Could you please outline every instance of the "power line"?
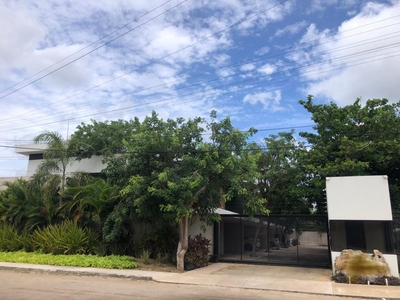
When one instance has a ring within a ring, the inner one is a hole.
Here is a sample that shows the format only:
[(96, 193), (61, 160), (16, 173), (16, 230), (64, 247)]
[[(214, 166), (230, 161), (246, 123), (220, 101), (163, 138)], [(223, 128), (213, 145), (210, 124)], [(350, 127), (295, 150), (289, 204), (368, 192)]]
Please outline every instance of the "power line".
[[(199, 91), (201, 92), (195, 91), (190, 93), (169, 98), (142, 104), (134, 105), (113, 110), (109, 110), (107, 113), (120, 111), (138, 107), (167, 101), (168, 100), (190, 96), (201, 93), (204, 93), (204, 91)], [(233, 82), (228, 84), (222, 85), (216, 87), (208, 88), (211, 89), (225, 87), (233, 85), (240, 83), (249, 83), (258, 79), (267, 77), (270, 75), (261, 75), (254, 78), (247, 79)], [(313, 65), (308, 65), (285, 70), (281, 72), (276, 73), (276, 74), (280, 73), (284, 74), (286, 72), (305, 68), (309, 68), (313, 66)], [(104, 112), (100, 112), (102, 113), (98, 113), (67, 119), (70, 121), (75, 119), (88, 117), (95, 116), (100, 114), (104, 114)], [(340, 57), (345, 58), (351, 56), (358, 56), (363, 52), (359, 52)], [(52, 122), (48, 123), (44, 123), (32, 126), (31, 127), (54, 124), (60, 122)], [(310, 75), (316, 75), (324, 73), (329, 72), (337, 69), (328, 70), (323, 72), (318, 72)], [(319, 62), (314, 65), (318, 65), (323, 64), (333, 60), (326, 60), (328, 61)], [(21, 128), (14, 128), (11, 130), (19, 130), (27, 128), (23, 127)], [(361, 61), (366, 58), (361, 58), (351, 62)], [(381, 60), (382, 59), (376, 59), (376, 60), (364, 62), (365, 63)], [(365, 52), (370, 52), (377, 49), (371, 49)], [(388, 46), (398, 45), (398, 43), (393, 44)], [(385, 46), (377, 48), (387, 48)], [(272, 83), (275, 81), (270, 81), (268, 82)], [(398, 50), (394, 51), (398, 53)], [(327, 66), (330, 68), (333, 66)], [(6, 130), (10, 132), (10, 129)], [(390, 56), (390, 58), (395, 56)], [(350, 65), (346, 67), (351, 67)], [(304, 73), (304, 75), (308, 73)], [(355, 65), (361, 65), (360, 64)]]
[[(150, 104), (156, 104), (167, 101), (173, 99), (180, 98), (187, 96), (192, 96), (196, 94), (200, 94), (204, 92), (195, 92), (184, 95), (155, 101), (148, 103), (130, 106), (116, 109), (108, 111), (108, 113), (113, 112), (118, 112)], [(42, 123), (37, 125), (33, 125), (28, 127), (13, 128), (13, 130), (19, 130), (46, 125), (49, 125), (59, 123), (57, 120), (56, 122)], [(398, 57), (400, 55), (394, 55), (382, 58), (369, 61), (370, 62), (363, 62), (352, 65), (346, 67), (352, 67), (360, 65), (394, 57)], [(68, 121), (85, 118), (86, 117), (90, 117), (103, 114), (105, 113), (101, 112), (100, 113), (92, 114), (84, 116), (73, 118), (69, 118)], [(309, 75), (313, 75), (322, 74), (327, 72), (331, 72), (335, 70), (338, 70), (342, 68), (340, 65), (339, 67), (332, 69), (327, 70), (323, 72), (319, 72), (312, 74), (306, 74)], [(222, 93), (218, 91), (217, 92), (206, 94), (206, 96), (214, 95), (218, 95)], [(179, 101), (167, 104), (168, 105), (188, 102), (186, 101)], [(251, 88), (266, 84), (262, 82), (258, 84), (254, 84)], [(227, 86), (232, 85), (232, 83), (223, 86), (219, 86), (219, 88)], [(280, 82), (285, 82), (288, 80), (282, 80)], [(239, 82), (234, 82), (233, 84), (237, 84)], [(158, 106), (163, 108), (165, 106)], [(280, 81), (275, 81), (275, 83), (278, 82)], [(230, 92), (224, 92), (227, 93), (232, 93)], [(254, 79), (251, 80), (254, 81)], [(11, 130), (6, 130), (9, 131)]]
[[(80, 92), (72, 96), (68, 97), (62, 100), (66, 100), (71, 98), (82, 94), (104, 85), (123, 77), (136, 71), (142, 69), (159, 62), (180, 52), (190, 48), (208, 39), (228, 30), (246, 21), (264, 13), (277, 7), (284, 3), (290, 0), (284, 0), (273, 6), (258, 13), (252, 15), (248, 17), (243, 18), (229, 26), (208, 36), (180, 49), (169, 54), (163, 57), (136, 69), (113, 78), (100, 84), (93, 86), (90, 88)], [(4, 96), (0, 97), (2, 99), (35, 82), (39, 80), (44, 77), (38, 79)], [(48, 75), (58, 70), (57, 68), (56, 70), (48, 74)], [(181, 3), (188, 1), (186, 0)], [(71, 63), (77, 60), (72, 61)]]
[(146, 24), (162, 15), (163, 15), (168, 12), (180, 5), (188, 1), (189, 0), (184, 0), (176, 5), (160, 14), (159, 14), (143, 23), (114, 38), (107, 42), (82, 55), (73, 60), (42, 76), (26, 84), (21, 87), (16, 89), (9, 93), (5, 95), (0, 97), (0, 100), (10, 95), (15, 93), (20, 90), (24, 89), (26, 87), (31, 85), (52, 74), (77, 61), (82, 58), (107, 45), (121, 37)]
[[(33, 111), (41, 109), (72, 98), (80, 95), (109, 82), (131, 73), (130, 72), (117, 77), (112, 79), (99, 85), (93, 87), (57, 101), (50, 104), (23, 114), (18, 115), (8, 119), (4, 119), (1, 121), (6, 121), (11, 119), (17, 117), (24, 115), (29, 114)], [(379, 40), (367, 42), (367, 41), (377, 39), (373, 38), (368, 39), (358, 42), (336, 48), (330, 51), (321, 52), (316, 54), (327, 53), (338, 51), (347, 49), (359, 46), (374, 42), (383, 41), (382, 37), (394, 34), (400, 32), (399, 31), (379, 36)], [(275, 57), (298, 51), (298, 50), (307, 48), (309, 43), (311, 44), (312, 42), (321, 39), (316, 39), (306, 43), (302, 48), (293, 50), (291, 46), (286, 49), (292, 49), (291, 51), (283, 52), (282, 50), (272, 53), (278, 55), (271, 56), (271, 53), (264, 55), (259, 56), (258, 58), (264, 57), (269, 58)], [(382, 27), (376, 28), (340, 38), (335, 40), (337, 41), (362, 34), (367, 33), (400, 24), (399, 22), (394, 24), (390, 24)], [(350, 31), (392, 19), (400, 16), (400, 14), (396, 16), (380, 20), (370, 23), (359, 26), (342, 32), (346, 32)], [(170, 82), (132, 92), (124, 93), (122, 96), (128, 95), (134, 93), (139, 93), (146, 90), (176, 83), (177, 82)], [(230, 65), (219, 68), (214, 70), (214, 71), (226, 69)], [(253, 61), (246, 59), (243, 64), (254, 62), (254, 59)], [(222, 77), (221, 78), (236, 76), (238, 74), (233, 74), (233, 75)], [(321, 43), (318, 45), (322, 45), (331, 41), (326, 41), (328, 42)], [(205, 72), (200, 74), (205, 75), (210, 72)], [(216, 81), (220, 79), (214, 79), (208, 82)], [(325, 39), (329, 38), (331, 36), (328, 36), (323, 38)], [(187, 87), (180, 87), (182, 88), (177, 88), (178, 90)], [(348, 47), (353, 44), (355, 46)], [(235, 63), (231, 65), (239, 65)], [(87, 103), (83, 105), (89, 105)], [(90, 107), (92, 110), (93, 106)], [(257, 61), (262, 61), (261, 59)], [(196, 85), (202, 83), (197, 83)], [(143, 66), (145, 67), (149, 65)]]
[[(259, 146), (256, 148), (244, 148), (239, 150), (231, 149), (210, 149), (204, 150), (200, 149), (182, 150), (171, 150), (167, 151), (163, 150), (145, 151), (125, 151), (121, 153), (126, 154), (143, 154), (174, 153), (197, 153), (220, 152), (236, 152), (259, 151), (263, 151), (275, 149), (299, 149), (313, 146), (311, 145), (305, 145), (298, 142), (298, 145), (288, 146), (271, 147), (263, 146)], [(26, 150), (39, 150), (36, 148), (17, 146), (12, 146), (0, 145), (0, 148), (7, 147), (5, 148), (10, 148)], [(63, 150), (55, 149), (43, 149), (44, 152), (63, 152)], [(80, 154), (86, 154), (88, 153), (94, 155), (99, 151), (91, 151), (85, 150), (80, 152)], [(208, 145), (213, 143), (209, 142)]]
[[(55, 66), (73, 56), (78, 53), (103, 40), (111, 35), (128, 26), (133, 23), (138, 21), (138, 20), (151, 13), (172, 1), (174, 0), (169, 0), (151, 10), (132, 21), (120, 27), (106, 35), (95, 41), (86, 46), (71, 54), (53, 64), (30, 76), (1, 91), (0, 94), (20, 84), (49, 69)], [(100, 47), (96, 49), (96, 50), (108, 44), (110, 42), (107, 42)], [(120, 36), (120, 37), (130, 32), (131, 31), (129, 31)]]

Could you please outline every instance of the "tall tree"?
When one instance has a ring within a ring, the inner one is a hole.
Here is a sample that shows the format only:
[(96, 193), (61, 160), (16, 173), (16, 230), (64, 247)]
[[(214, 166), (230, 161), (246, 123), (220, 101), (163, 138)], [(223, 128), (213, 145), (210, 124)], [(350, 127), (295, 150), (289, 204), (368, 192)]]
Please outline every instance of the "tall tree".
[(294, 131), (289, 132), (282, 132), (275, 135), (271, 135), (265, 138), (263, 147), (267, 148), (258, 155), (258, 164), (260, 177), (258, 179), (260, 191), (265, 199), (267, 199), (267, 207), (272, 214), (305, 214), (310, 213), (310, 206), (304, 193), (302, 187), (305, 177), (304, 172), (300, 160), (300, 153), (305, 149), (303, 144), (297, 141), (293, 135)]
[(89, 158), (95, 155), (99, 156), (100, 155), (106, 158), (111, 158), (115, 156), (115, 154), (124, 153), (126, 149), (123, 141), (129, 141), (132, 135), (137, 131), (140, 124), (139, 120), (136, 117), (134, 120), (126, 121), (122, 120), (99, 122), (93, 120), (88, 124), (82, 123), (78, 125), (76, 130), (71, 136), (69, 146), (76, 151), (77, 159)]
[[(299, 102), (306, 110), (312, 114), (312, 118), (316, 124), (314, 128), (315, 132), (303, 132), (299, 134), (313, 147), (308, 151), (304, 153), (304, 161), (309, 179), (309, 185), (316, 202), (321, 204), (325, 187), (325, 178), (331, 176), (374, 175), (388, 175), (393, 211), (400, 212), (400, 162), (400, 145), (399, 141), (400, 125), (400, 119), (399, 114), (400, 102), (390, 104), (387, 99), (375, 99), (369, 100), (362, 106), (360, 98), (351, 105), (340, 107), (334, 103), (327, 105), (314, 104), (312, 95), (307, 100)], [(319, 204), (319, 209), (325, 210), (324, 206)]]
[(263, 209), (263, 200), (258, 198), (257, 193), (251, 191), (250, 187), (256, 182), (256, 164), (250, 160), (244, 155), (248, 137), (252, 135), (253, 129), (246, 133), (242, 133), (234, 128), (228, 118), (217, 123), (216, 118), (216, 113), (212, 112), (212, 121), (207, 126), (211, 133), (210, 142), (204, 142), (202, 137), (204, 120), (200, 118), (186, 121), (182, 118), (164, 121), (153, 112), (152, 116), (147, 118), (141, 123), (139, 132), (133, 134), (130, 142), (126, 143), (127, 155), (125, 159), (129, 160), (129, 165), (134, 175), (130, 178), (129, 183), (123, 190), (123, 194), (131, 194), (139, 215), (146, 216), (162, 213), (162, 217), (177, 223), (179, 235), (179, 240), (177, 252), (177, 268), (182, 271), (184, 267), (184, 259), (188, 246), (188, 233), (189, 221), (192, 216), (198, 215), (205, 221), (217, 220), (218, 216), (213, 212), (223, 203), (237, 194), (246, 195), (246, 200), (253, 203), (247, 206), (256, 209)]
[(47, 176), (49, 188), (60, 185), (60, 191), (59, 204), (62, 205), (62, 201), (65, 193), (66, 175), (67, 166), (73, 162), (76, 153), (69, 147), (69, 143), (62, 138), (61, 134), (57, 132), (45, 131), (34, 138), (34, 143), (46, 143), (47, 147), (43, 155), (43, 162), (39, 166), (37, 170), (38, 178)]

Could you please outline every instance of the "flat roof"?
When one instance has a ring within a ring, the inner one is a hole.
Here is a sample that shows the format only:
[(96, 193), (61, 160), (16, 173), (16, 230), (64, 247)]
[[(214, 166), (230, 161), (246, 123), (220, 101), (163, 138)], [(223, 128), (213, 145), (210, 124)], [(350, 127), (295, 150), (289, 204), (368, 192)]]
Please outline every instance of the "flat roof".
[(47, 144), (28, 144), (24, 145), (16, 145), (15, 147), (15, 151), (16, 153), (28, 156), (31, 154), (36, 154), (43, 153), (46, 148), (47, 148)]

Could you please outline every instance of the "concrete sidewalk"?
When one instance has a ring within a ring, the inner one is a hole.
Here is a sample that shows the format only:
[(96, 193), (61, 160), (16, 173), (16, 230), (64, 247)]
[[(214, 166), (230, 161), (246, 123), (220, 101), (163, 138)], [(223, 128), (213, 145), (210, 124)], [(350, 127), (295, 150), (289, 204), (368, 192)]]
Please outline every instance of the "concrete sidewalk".
[(152, 281), (175, 284), (201, 285), (264, 290), (268, 290), (314, 294), (344, 296), (353, 296), (367, 298), (373, 298), (400, 299), (400, 287), (372, 286), (340, 284), (334, 283), (330, 281), (331, 271), (326, 269), (257, 265), (253, 265), (226, 263), (215, 263), (203, 268), (183, 273), (175, 273), (135, 270), (123, 270), (69, 267), (11, 263), (0, 263), (0, 269), (24, 272), (39, 272), (70, 275), (91, 276), (117, 277)]

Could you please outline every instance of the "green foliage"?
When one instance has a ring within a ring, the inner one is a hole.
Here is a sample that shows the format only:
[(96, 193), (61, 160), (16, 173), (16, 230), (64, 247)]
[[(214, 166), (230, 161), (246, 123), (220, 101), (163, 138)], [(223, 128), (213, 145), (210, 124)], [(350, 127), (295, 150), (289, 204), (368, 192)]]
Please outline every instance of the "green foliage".
[(28, 181), (21, 179), (15, 181), (7, 184), (7, 189), (0, 192), (1, 213), (0, 220), (4, 221), (11, 224), (19, 230), (31, 232), (37, 227), (43, 227), (56, 221), (57, 217), (57, 210), (56, 206), (57, 200), (54, 193), (52, 197), (48, 194), (43, 193), (42, 184), (35, 181), (35, 176), (32, 180)]
[(140, 258), (144, 264), (150, 264), (151, 260), (151, 252), (149, 250), (145, 249), (143, 249), (140, 254)]
[(323, 203), (323, 191), (325, 187), (325, 178), (331, 176), (378, 175), (388, 175), (393, 211), (400, 211), (400, 170), (398, 166), (400, 162), (400, 144), (397, 140), (400, 126), (400, 102), (391, 104), (385, 99), (375, 99), (369, 100), (362, 106), (360, 98), (352, 105), (341, 107), (333, 103), (326, 105), (318, 105), (313, 102), (313, 97), (309, 96), (307, 101), (300, 101), (301, 105), (312, 114), (312, 118), (316, 124), (314, 128), (316, 132), (301, 132), (300, 134), (312, 146), (309, 151), (304, 151), (302, 159), (304, 167), (304, 171), (308, 176), (306, 187), (311, 201), (317, 203), (319, 213), (327, 210)]
[(302, 167), (300, 153), (305, 149), (303, 144), (297, 142), (293, 135), (294, 131), (285, 133), (283, 132), (264, 138), (264, 142), (266, 150), (257, 154), (257, 162), (259, 173), (258, 185), (259, 190), (263, 197), (268, 200), (266, 206), (272, 214), (308, 214), (310, 205), (307, 201), (307, 196), (301, 186), (305, 181), (306, 175)]
[(115, 204), (119, 199), (119, 194), (117, 188), (109, 184), (104, 180), (100, 178), (93, 178), (88, 183), (82, 186), (71, 187), (67, 191), (68, 195), (70, 195), (72, 199), (64, 204), (62, 209), (70, 216), (72, 220), (77, 221), (85, 227), (90, 227), (100, 233), (101, 233), (103, 223), (104, 223), (108, 215), (112, 210)]
[(17, 251), (23, 248), (23, 247), (19, 239), (19, 236), (18, 231), (14, 226), (6, 224), (7, 223), (0, 223), (0, 251)]
[(163, 224), (165, 225), (158, 227), (153, 233), (148, 234), (141, 242), (138, 246), (138, 252), (140, 253), (141, 250), (145, 249), (149, 250), (151, 254), (151, 258), (156, 259), (158, 255), (162, 255), (169, 256), (173, 255), (176, 251), (177, 246), (179, 238), (176, 228), (167, 224)]
[(76, 127), (78, 128), (71, 137), (70, 144), (72, 149), (76, 150), (78, 154), (77, 159), (89, 158), (93, 155), (101, 155), (105, 157), (112, 156), (116, 154), (125, 152), (125, 148), (122, 142), (124, 140), (129, 141), (131, 137), (137, 130), (139, 122), (137, 118), (133, 120), (127, 121), (122, 120), (112, 121), (98, 122), (94, 120), (91, 120), (92, 124), (88, 124), (82, 123)]
[(171, 263), (172, 259), (171, 258), (171, 254), (167, 252), (163, 253), (157, 253), (156, 258), (155, 258), (158, 263), (161, 263), (166, 264)]
[(36, 230), (33, 235), (33, 242), (36, 248), (39, 249), (45, 253), (58, 254), (86, 254), (93, 253), (97, 243), (97, 235), (92, 230), (85, 228), (84, 229), (80, 228), (76, 222), (66, 221), (58, 225), (50, 225), (45, 228)]
[(0, 252), (0, 261), (5, 262), (13, 262), (22, 263), (41, 264), (63, 266), (88, 267), (114, 269), (130, 269), (137, 268), (138, 266), (133, 257), (123, 256), (109, 256), (101, 257), (93, 255), (57, 255), (38, 253), (30, 253), (19, 251), (21, 252)]
[(63, 201), (66, 183), (66, 169), (68, 165), (73, 162), (76, 153), (69, 145), (68, 141), (63, 140), (61, 134), (57, 132), (45, 131), (37, 136), (32, 140), (36, 143), (46, 143), (47, 147), (43, 155), (44, 160), (39, 166), (36, 173), (36, 177), (43, 181), (43, 178), (47, 178), (43, 187), (42, 194), (45, 195), (48, 193), (53, 196), (55, 190), (60, 187), (59, 200), (60, 207)]
[(185, 262), (188, 263), (195, 265), (197, 269), (198, 268), (202, 267), (207, 266), (210, 258), (209, 250), (210, 244), (211, 246), (211, 241), (207, 239), (200, 234), (193, 237), (189, 237), (188, 249), (185, 258)]

